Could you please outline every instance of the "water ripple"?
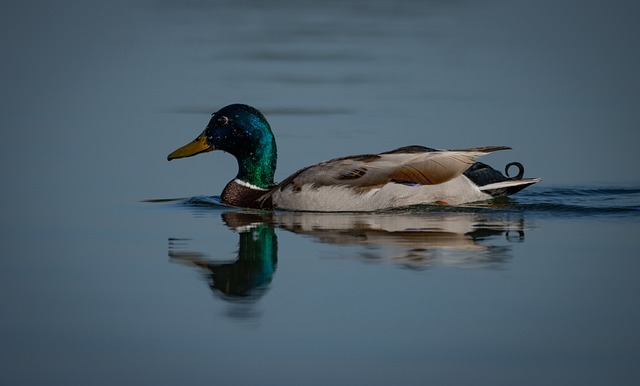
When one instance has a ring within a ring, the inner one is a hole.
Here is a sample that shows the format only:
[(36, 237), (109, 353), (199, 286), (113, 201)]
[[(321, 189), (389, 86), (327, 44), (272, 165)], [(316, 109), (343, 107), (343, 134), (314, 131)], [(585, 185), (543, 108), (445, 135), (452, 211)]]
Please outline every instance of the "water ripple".
[(637, 216), (640, 212), (640, 187), (617, 187), (599, 186), (597, 187), (555, 187), (539, 189), (533, 189), (514, 198), (513, 208), (530, 212), (537, 212), (562, 215), (585, 215), (590, 216), (594, 215)]
[[(407, 208), (390, 210), (382, 213), (412, 214), (482, 212), (501, 213), (520, 213), (563, 217), (570, 216), (588, 216), (635, 217), (640, 215), (640, 187), (598, 187), (555, 187), (531, 189), (509, 198), (500, 198), (488, 202), (476, 203), (460, 206), (432, 205), (418, 205)], [(219, 196), (197, 196), (190, 198), (175, 200), (178, 205), (195, 208), (230, 208), (222, 203)]]

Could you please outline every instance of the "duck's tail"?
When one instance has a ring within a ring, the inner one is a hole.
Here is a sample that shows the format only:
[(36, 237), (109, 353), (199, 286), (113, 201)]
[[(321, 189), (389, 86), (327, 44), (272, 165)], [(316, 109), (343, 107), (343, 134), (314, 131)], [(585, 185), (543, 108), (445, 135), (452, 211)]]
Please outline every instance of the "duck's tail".
[[(476, 162), (463, 174), (478, 186), (480, 190), (494, 197), (508, 196), (516, 193), (527, 187), (542, 180), (538, 178), (523, 178), (524, 172), (524, 167), (519, 162), (513, 162), (506, 165), (505, 170), (506, 176), (486, 164), (480, 162)], [(513, 177), (509, 177), (508, 169), (512, 166), (518, 167), (518, 174)]]
[(540, 178), (525, 178), (518, 180), (509, 180), (501, 182), (489, 184), (484, 186), (480, 186), (480, 190), (494, 197), (498, 197), (507, 196), (514, 194), (522, 190), (527, 187), (540, 181)]

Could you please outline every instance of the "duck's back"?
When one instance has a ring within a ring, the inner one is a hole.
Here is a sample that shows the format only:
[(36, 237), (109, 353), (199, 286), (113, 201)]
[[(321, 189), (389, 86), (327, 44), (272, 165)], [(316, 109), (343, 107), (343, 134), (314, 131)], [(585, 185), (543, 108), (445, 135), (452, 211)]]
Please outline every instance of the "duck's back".
[(462, 174), (474, 164), (476, 158), (492, 151), (507, 149), (501, 146), (454, 150), (439, 150), (418, 146), (410, 146), (383, 153), (352, 156), (329, 160), (300, 170), (282, 182), (268, 195), (274, 208), (315, 211), (367, 211), (387, 209), (412, 205), (442, 202), (454, 205), (492, 198)]

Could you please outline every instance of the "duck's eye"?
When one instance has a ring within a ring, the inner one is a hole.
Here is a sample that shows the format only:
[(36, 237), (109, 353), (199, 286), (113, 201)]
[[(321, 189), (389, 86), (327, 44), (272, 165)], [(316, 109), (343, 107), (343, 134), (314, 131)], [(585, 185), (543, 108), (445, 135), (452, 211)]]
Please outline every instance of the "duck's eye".
[(228, 123), (229, 121), (228, 117), (224, 116), (221, 116), (217, 118), (217, 120), (218, 124), (223, 125), (229, 124)]

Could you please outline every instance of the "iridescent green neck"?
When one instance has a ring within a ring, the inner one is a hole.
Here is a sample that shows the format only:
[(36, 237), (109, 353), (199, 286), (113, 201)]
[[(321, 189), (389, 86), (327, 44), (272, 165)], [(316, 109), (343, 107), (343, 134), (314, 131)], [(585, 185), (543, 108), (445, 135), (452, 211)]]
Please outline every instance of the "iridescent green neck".
[(274, 137), (270, 129), (267, 124), (266, 131), (264, 128), (256, 132), (252, 132), (256, 139), (252, 144), (254, 146), (248, 146), (240, 150), (236, 156), (238, 163), (239, 170), (236, 178), (248, 183), (264, 189), (271, 188), (274, 184), (274, 177), (277, 160), (277, 150)]

